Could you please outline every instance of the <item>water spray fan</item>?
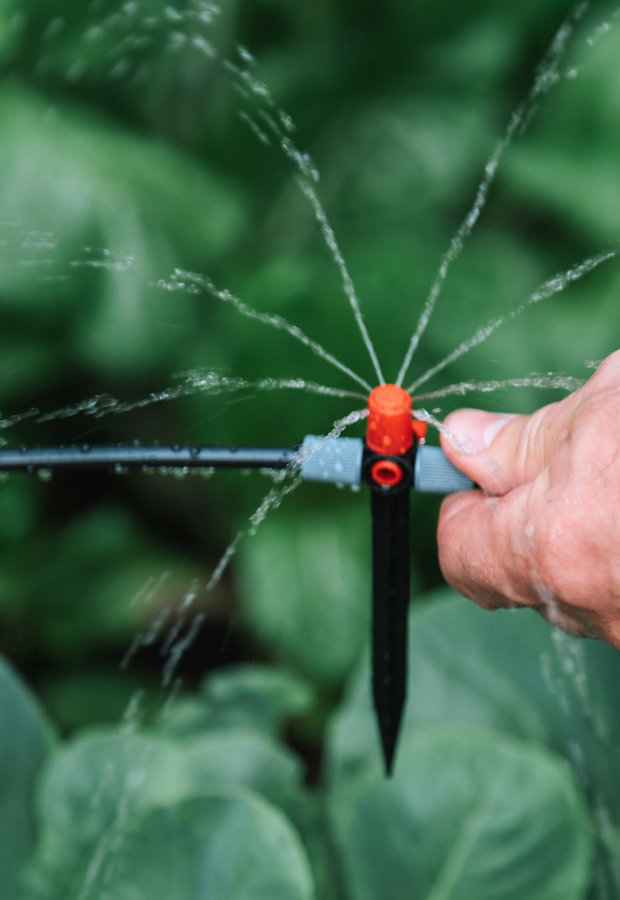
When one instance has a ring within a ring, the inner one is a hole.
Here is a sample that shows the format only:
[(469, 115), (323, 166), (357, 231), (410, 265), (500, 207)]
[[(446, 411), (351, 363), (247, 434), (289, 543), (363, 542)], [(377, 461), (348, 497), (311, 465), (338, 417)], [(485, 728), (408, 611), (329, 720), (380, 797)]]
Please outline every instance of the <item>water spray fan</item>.
[(404, 388), (384, 383), (371, 391), (368, 401), (366, 438), (306, 436), (300, 446), (287, 448), (178, 445), (169, 446), (99, 445), (65, 445), (43, 448), (4, 448), (0, 450), (0, 471), (24, 471), (31, 473), (59, 470), (108, 468), (117, 473), (132, 469), (173, 470), (196, 468), (253, 468), (298, 471), (303, 480), (358, 487), (364, 481), (371, 490), (373, 580), (372, 627), (372, 689), (387, 775), (391, 774), (406, 693), (407, 651), (407, 615), (410, 586), (409, 514), (410, 491), (445, 494), (473, 488), (473, 482), (451, 464), (440, 448), (425, 445), (427, 423), (413, 419), (411, 396)]
[[(315, 385), (316, 392), (334, 396), (368, 397), (367, 409), (341, 420), (327, 437), (307, 435), (301, 444), (291, 448), (179, 445), (168, 446), (78, 445), (37, 448), (0, 449), (0, 471), (22, 470), (33, 473), (61, 469), (108, 469), (120, 473), (133, 469), (168, 472), (224, 468), (285, 470), (306, 480), (358, 487), (365, 481), (371, 492), (373, 578), (372, 633), (372, 682), (374, 703), (387, 775), (391, 774), (406, 695), (407, 653), (407, 614), (410, 586), (409, 513), (410, 492), (445, 494), (474, 488), (473, 482), (451, 464), (440, 448), (425, 445), (427, 423), (414, 418), (411, 394), (450, 364), (487, 339), (500, 326), (520, 315), (526, 308), (556, 294), (618, 254), (618, 247), (603, 251), (548, 279), (512, 312), (492, 319), (405, 389), (402, 385), (451, 267), (458, 258), (483, 209), (502, 156), (516, 135), (523, 131), (549, 89), (562, 81), (560, 66), (569, 38), (588, 10), (588, 3), (578, 3), (562, 22), (540, 64), (528, 95), (512, 114), (504, 134), (488, 160), (473, 203), (447, 248), (413, 333), (395, 384), (386, 384), (360, 308), (351, 277), (316, 190), (318, 175), (309, 157), (297, 149), (290, 137), (291, 119), (280, 110), (264, 84), (255, 80), (249, 71), (229, 62), (227, 68), (237, 75), (241, 96), (248, 94), (264, 103), (258, 114), (297, 171), (300, 187), (309, 201), (326, 244), (341, 276), (343, 288), (380, 384), (372, 390), (371, 385), (284, 318), (256, 311), (226, 290), (218, 290), (209, 278), (177, 268), (170, 281), (160, 281), (157, 285), (171, 291), (204, 292), (232, 306), (241, 314), (286, 332), (363, 387), (367, 394), (361, 395)], [(502, 381), (464, 382), (416, 399), (517, 386), (575, 390), (583, 381), (552, 373)], [(339, 436), (343, 428), (367, 418), (366, 439)], [(142, 403), (122, 405), (113, 401), (96, 413), (127, 411)], [(154, 400), (171, 399), (184, 393), (175, 389), (156, 396)], [(92, 402), (69, 411), (71, 415), (86, 408), (93, 414)], [(270, 142), (255, 121), (251, 128)], [(268, 380), (254, 386), (271, 389), (274, 385)], [(287, 382), (280, 387), (301, 387), (297, 382)]]

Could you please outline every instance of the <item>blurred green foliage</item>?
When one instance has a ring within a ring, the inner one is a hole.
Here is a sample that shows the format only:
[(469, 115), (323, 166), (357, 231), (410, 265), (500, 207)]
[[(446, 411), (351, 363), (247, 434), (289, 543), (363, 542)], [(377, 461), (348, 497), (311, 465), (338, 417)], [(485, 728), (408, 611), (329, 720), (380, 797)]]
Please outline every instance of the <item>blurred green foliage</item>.
[[(553, 630), (532, 611), (487, 613), (446, 589), (428, 597), (410, 617), (409, 697), (394, 778), (384, 778), (368, 688), (368, 664), (364, 660), (329, 725), (325, 776), (319, 788), (304, 785), (302, 760), (281, 741), (287, 718), (307, 710), (308, 692), (297, 676), (268, 666), (235, 666), (208, 677), (196, 697), (176, 699), (146, 727), (138, 699), (130, 706), (119, 727), (91, 727), (52, 747), (43, 715), (5, 664), (0, 682), (1, 726), (9, 719), (19, 725), (4, 761), (7, 778), (0, 791), (0, 803), (17, 796), (34, 825), (11, 836), (18, 852), (3, 864), (3, 896), (25, 900), (110, 896), (195, 898), (257, 900), (264, 897), (345, 900), (460, 897), (464, 900), (582, 900), (616, 895), (619, 853), (617, 782), (605, 780), (615, 772), (620, 722), (618, 712), (619, 656), (601, 643), (584, 644)], [(18, 756), (18, 746), (36, 748), (36, 756)]]
[[(208, 897), (300, 897), (340, 898), (401, 897), (406, 887), (424, 898), (580, 898), (591, 881), (600, 899), (616, 895), (620, 817), (613, 761), (617, 745), (616, 658), (603, 647), (579, 649), (527, 615), (490, 617), (452, 601), (416, 612), (407, 727), (394, 789), (382, 783), (364, 679), (340, 696), (365, 651), (369, 610), (368, 497), (305, 484), (242, 545), (223, 581), (210, 593), (204, 587), (221, 553), (267, 492), (268, 480), (235, 472), (200, 478), (58, 475), (47, 484), (18, 475), (0, 484), (0, 648), (27, 675), (61, 732), (100, 723), (56, 750), (36, 791), (39, 839), (24, 874), (24, 897), (80, 897), (85, 878), (94, 897), (117, 872), (127, 897), (147, 893), (192, 898), (203, 867), (219, 864)], [(9, 443), (152, 441), (291, 445), (322, 432), (359, 402), (287, 392), (193, 395), (99, 418), (91, 410), (38, 422), (34, 413), (11, 427), (11, 417), (37, 409), (44, 415), (102, 394), (134, 401), (178, 383), (190, 368), (246, 378), (297, 377), (350, 389), (346, 378), (284, 334), (245, 317), (207, 294), (165, 289), (176, 267), (203, 273), (253, 307), (289, 319), (371, 382), (370, 362), (295, 171), (278, 146), (261, 143), (239, 113), (261, 114), (239, 91), (227, 60), (249, 68), (294, 119), (294, 143), (317, 161), (318, 189), (350, 270), (387, 379), (394, 378), (444, 251), (472, 201), (486, 163), (567, 9), (566, 1), (375, 3), (346, 0), (178, 0), (94, 0), (90, 3), (0, 0), (0, 431)], [(506, 153), (483, 215), (461, 259), (453, 268), (410, 371), (416, 378), (488, 321), (518, 307), (543, 281), (618, 240), (618, 69), (620, 30), (613, 4), (594, 3), (574, 32), (553, 84), (528, 128)], [(601, 360), (620, 343), (619, 266), (612, 261), (565, 291), (529, 309), (427, 384), (430, 390), (467, 379), (501, 379), (552, 371), (587, 377), (586, 361)], [(16, 873), (31, 844), (30, 791), (51, 730), (29, 699), (3, 711), (15, 679), (0, 680), (1, 738), (14, 733), (4, 770), (16, 772), (6, 802), (22, 812), (11, 832), (0, 888), (13, 898)], [(438, 501), (415, 496), (412, 513), (414, 594), (441, 584), (433, 536)], [(558, 396), (522, 388), (466, 400), (493, 409), (530, 410)], [(302, 748), (316, 781), (325, 724), (334, 706), (320, 791), (304, 788), (301, 762), (282, 740)], [(145, 731), (132, 719), (110, 726), (142, 696)], [(218, 847), (231, 859), (230, 830), (248, 837), (228, 869)], [(463, 399), (430, 401), (441, 417)], [(227, 879), (256, 870), (240, 887)], [(213, 669), (200, 692), (188, 690)]]
[[(283, 334), (246, 319), (210, 296), (158, 288), (178, 266), (201, 271), (258, 309), (285, 315), (367, 378), (373, 375), (342, 290), (290, 164), (276, 146), (264, 147), (238, 115), (247, 106), (225, 64), (242, 42), (255, 52), (254, 73), (293, 116), (297, 145), (310, 150), (321, 172), (319, 190), (354, 278), (369, 327), (389, 378), (394, 376), (448, 238), (470, 203), (485, 160), (533, 76), (534, 67), (565, 11), (564, 4), (437, 4), (414, 10), (394, 2), (379, 13), (371, 4), (227, 2), (219, 8), (194, 0), (173, 7), (157, 0), (64, 5), (6, 0), (2, 7), (0, 243), (0, 404), (6, 420), (35, 406), (44, 413), (105, 393), (132, 400), (173, 384), (175, 374), (196, 367), (249, 378), (299, 376), (347, 388), (346, 379)], [(230, 474), (189, 486), (170, 479), (58, 477), (45, 487), (15, 478), (0, 493), (3, 587), (0, 602), (5, 647), (44, 684), (71, 660), (108, 662), (142, 621), (152, 621), (193, 574), (203, 578), (266, 488), (261, 479)], [(490, 318), (516, 307), (542, 280), (615, 239), (615, 63), (619, 32), (596, 32), (607, 11), (604, 5), (592, 10), (574, 35), (554, 86), (529, 130), (509, 151), (478, 229), (452, 273), (411, 371), (419, 374)], [(279, 615), (285, 569), (267, 572), (269, 530), (247, 554), (237, 578), (199, 601), (210, 615), (233, 616), (240, 581), (251, 630), (271, 653), (306, 655), (301, 668), (327, 684), (339, 683), (362, 645), (365, 599), (362, 595), (365, 499), (305, 487), (287, 502), (307, 556), (330, 544), (336, 557), (327, 579), (335, 590), (336, 569), (352, 571), (348, 601), (318, 587), (326, 611), (289, 593), (289, 603), (313, 610), (318, 637), (331, 615), (349, 615), (350, 624), (332, 663), (283, 633)], [(195, 395), (100, 419), (83, 414), (38, 425), (31, 416), (4, 435), (13, 442), (142, 440), (293, 444), (307, 433), (321, 433), (351, 406), (350, 401), (273, 392), (257, 396), (247, 393), (226, 398)], [(585, 376), (584, 360), (601, 358), (617, 345), (616, 266), (612, 263), (564, 293), (531, 309), (429, 384), (429, 389), (466, 378), (501, 378), (552, 370)], [(434, 501), (415, 498), (413, 554), (419, 585), (438, 584), (433, 535)], [(130, 604), (143, 579), (159, 576), (162, 568), (178, 573), (146, 611)], [(530, 409), (554, 395), (523, 390), (483, 397), (492, 408)]]
[(359, 514), (348, 520), (343, 515), (335, 519), (312, 512), (302, 518), (283, 515), (266, 526), (246, 547), (243, 553), (242, 611), (249, 627), (277, 658), (294, 665), (316, 684), (325, 688), (339, 687), (357, 660), (360, 648), (365, 644), (370, 626), (368, 592), (371, 576), (367, 524)]

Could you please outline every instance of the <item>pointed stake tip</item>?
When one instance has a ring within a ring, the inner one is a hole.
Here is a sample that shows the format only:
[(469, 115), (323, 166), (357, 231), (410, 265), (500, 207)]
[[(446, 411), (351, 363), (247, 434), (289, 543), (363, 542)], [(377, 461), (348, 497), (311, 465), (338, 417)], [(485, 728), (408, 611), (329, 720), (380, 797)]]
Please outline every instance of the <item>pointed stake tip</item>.
[(396, 745), (395, 741), (390, 741), (389, 743), (385, 742), (383, 744), (383, 756), (385, 775), (387, 778), (391, 778), (393, 774), (394, 761)]

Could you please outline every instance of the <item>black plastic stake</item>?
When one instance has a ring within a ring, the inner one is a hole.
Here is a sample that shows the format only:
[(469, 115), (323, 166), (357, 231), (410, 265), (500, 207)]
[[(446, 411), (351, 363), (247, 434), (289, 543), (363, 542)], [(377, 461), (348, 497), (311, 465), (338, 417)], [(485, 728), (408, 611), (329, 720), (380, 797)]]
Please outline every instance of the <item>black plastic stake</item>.
[(391, 775), (406, 694), (408, 608), (410, 585), (409, 526), (409, 489), (404, 487), (399, 489), (373, 487), (372, 492), (372, 538), (373, 570), (372, 647), (373, 673), (372, 678), (374, 704), (380, 731), (386, 774)]

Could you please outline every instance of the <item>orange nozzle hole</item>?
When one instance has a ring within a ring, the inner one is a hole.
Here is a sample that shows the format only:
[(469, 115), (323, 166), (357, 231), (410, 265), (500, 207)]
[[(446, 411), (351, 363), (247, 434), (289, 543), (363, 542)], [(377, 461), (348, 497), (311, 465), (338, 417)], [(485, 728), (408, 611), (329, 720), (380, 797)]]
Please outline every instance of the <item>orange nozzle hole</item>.
[(369, 394), (368, 407), (369, 412), (366, 438), (368, 446), (376, 453), (392, 455), (402, 455), (412, 447), (414, 439), (412, 420), (412, 400), (406, 390), (393, 384), (385, 384), (377, 387)]
[(371, 475), (374, 482), (382, 486), (389, 487), (396, 486), (402, 480), (403, 472), (400, 466), (395, 462), (391, 460), (379, 460), (372, 465), (371, 470)]

